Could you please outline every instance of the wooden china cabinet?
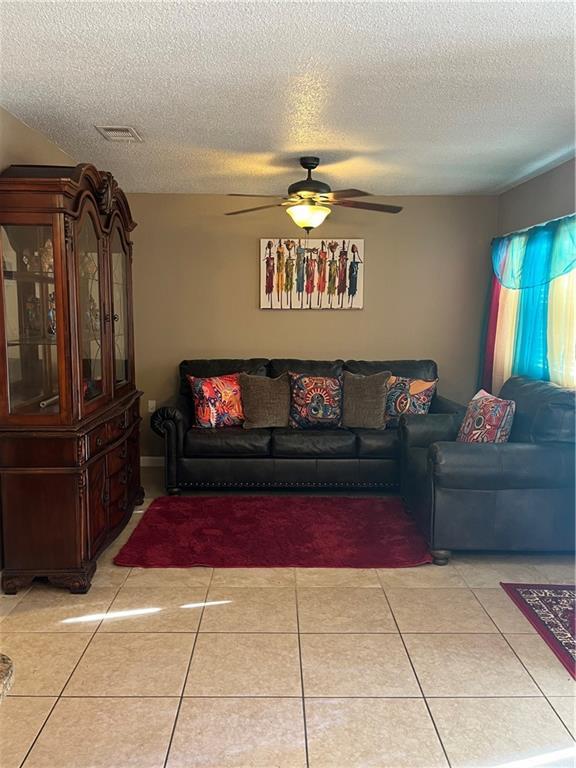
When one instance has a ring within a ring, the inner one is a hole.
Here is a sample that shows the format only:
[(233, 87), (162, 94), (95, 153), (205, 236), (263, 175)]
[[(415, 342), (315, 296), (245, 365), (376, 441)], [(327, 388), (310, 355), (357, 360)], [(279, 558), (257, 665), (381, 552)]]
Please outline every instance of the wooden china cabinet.
[(139, 391), (135, 389), (131, 287), (131, 230), (135, 227), (126, 198), (110, 173), (101, 172), (87, 163), (75, 167), (13, 166), (0, 175), (0, 318), (0, 491), (3, 568), (2, 589), (11, 595), (38, 577), (46, 577), (53, 584), (81, 594), (89, 589), (98, 554), (117, 536), (142, 498), (139, 465)]

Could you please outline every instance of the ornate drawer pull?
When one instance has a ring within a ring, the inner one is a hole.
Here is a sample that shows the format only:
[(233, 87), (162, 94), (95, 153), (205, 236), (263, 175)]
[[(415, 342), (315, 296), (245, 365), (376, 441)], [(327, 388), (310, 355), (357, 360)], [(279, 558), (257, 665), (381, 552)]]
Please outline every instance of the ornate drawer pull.
[(127, 458), (128, 451), (127, 450), (127, 446), (125, 445), (123, 445), (120, 452), (120, 458), (124, 459)]
[(122, 472), (119, 477), (119, 480), (121, 484), (126, 484), (127, 480), (127, 472)]
[(101, 448), (104, 443), (102, 437), (97, 437), (96, 442), (96, 447)]

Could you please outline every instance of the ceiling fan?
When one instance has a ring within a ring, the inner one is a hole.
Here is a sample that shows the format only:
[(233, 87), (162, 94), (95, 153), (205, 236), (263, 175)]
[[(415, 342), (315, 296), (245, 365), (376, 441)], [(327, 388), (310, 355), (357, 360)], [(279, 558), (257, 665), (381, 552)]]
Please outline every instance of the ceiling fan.
[[(312, 171), (320, 164), (320, 158), (312, 156), (302, 156), (299, 163), (308, 173), (307, 177), (290, 185), (288, 189), (288, 196), (280, 199), (283, 201), (270, 204), (226, 213), (226, 215), (236, 215), (276, 207), (284, 207), (294, 222), (308, 233), (314, 228), (320, 225), (331, 212), (331, 205), (388, 213), (399, 213), (403, 207), (391, 205), (354, 200), (349, 198), (368, 197), (370, 193), (355, 189), (351, 189), (332, 191), (329, 185), (324, 182), (312, 178)], [(230, 196), (280, 198), (280, 196), (268, 195), (248, 195), (234, 194)]]

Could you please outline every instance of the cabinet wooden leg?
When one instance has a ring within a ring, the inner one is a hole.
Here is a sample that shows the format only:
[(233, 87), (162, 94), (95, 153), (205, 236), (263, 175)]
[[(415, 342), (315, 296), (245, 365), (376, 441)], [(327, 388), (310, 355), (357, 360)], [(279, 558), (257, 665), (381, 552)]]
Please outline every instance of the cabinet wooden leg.
[(21, 575), (12, 575), (5, 571), (2, 574), (2, 589), (5, 595), (14, 595), (22, 589), (29, 587), (32, 583), (34, 577)]
[(145, 491), (144, 489), (141, 485), (138, 489), (134, 502), (134, 506), (139, 506), (143, 504), (145, 496)]
[(431, 550), (431, 554), (433, 558), (433, 564), (441, 566), (448, 564), (452, 553), (448, 550), (441, 549), (439, 550)]
[(83, 571), (59, 572), (47, 575), (49, 582), (54, 586), (67, 589), (73, 594), (84, 594), (88, 592), (91, 586), (91, 581), (96, 569), (96, 564), (93, 560), (84, 565)]
[(167, 491), (169, 496), (180, 496), (181, 494), (181, 489), (179, 488), (168, 488)]

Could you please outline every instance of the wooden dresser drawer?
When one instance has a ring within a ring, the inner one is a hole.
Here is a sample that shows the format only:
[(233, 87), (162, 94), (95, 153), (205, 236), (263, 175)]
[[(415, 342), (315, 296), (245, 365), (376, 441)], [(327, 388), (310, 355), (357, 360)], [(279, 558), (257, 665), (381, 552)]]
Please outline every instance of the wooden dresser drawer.
[(127, 491), (129, 479), (129, 475), (128, 466), (125, 467), (109, 478), (109, 491), (110, 501), (114, 502), (127, 495)]
[(110, 528), (114, 528), (121, 523), (127, 512), (128, 508), (128, 500), (126, 495), (120, 497), (115, 501), (110, 503), (109, 508), (109, 524)]
[(106, 424), (103, 424), (88, 433), (88, 445), (89, 457), (95, 456), (97, 454), (105, 447), (108, 442), (108, 433)]
[(107, 454), (107, 471), (109, 476), (114, 475), (124, 469), (127, 463), (128, 453), (128, 445), (125, 440), (122, 444)]
[(113, 442), (123, 436), (130, 423), (130, 414), (128, 409), (120, 414), (117, 415), (107, 422), (108, 438), (108, 442)]

